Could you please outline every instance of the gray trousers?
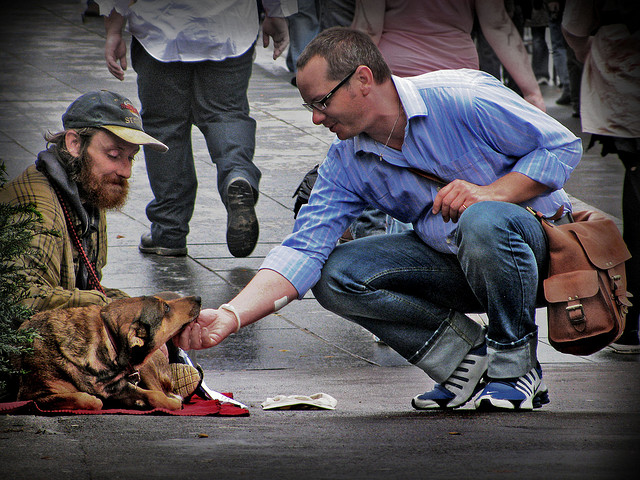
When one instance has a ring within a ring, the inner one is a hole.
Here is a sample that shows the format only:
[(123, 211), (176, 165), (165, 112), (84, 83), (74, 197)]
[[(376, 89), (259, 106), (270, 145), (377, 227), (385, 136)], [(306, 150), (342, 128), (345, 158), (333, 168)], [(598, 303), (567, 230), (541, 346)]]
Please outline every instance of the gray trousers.
[(228, 58), (222, 61), (180, 62), (160, 62), (149, 55), (134, 37), (131, 47), (132, 64), (138, 76), (138, 94), (142, 106), (141, 113), (145, 131), (168, 146), (169, 152), (161, 153), (145, 148), (145, 158), (148, 176), (154, 199), (147, 205), (146, 214), (151, 223), (151, 232), (154, 243), (163, 247), (178, 248), (186, 246), (186, 238), (189, 232), (189, 222), (193, 214), (198, 183), (194, 162), (191, 139), (191, 125), (197, 126), (205, 137), (211, 160), (217, 165), (217, 187), (222, 200), (226, 205), (226, 189), (230, 181), (238, 177), (246, 178), (252, 186), (257, 200), (260, 172), (253, 162), (255, 146), (256, 122), (249, 115), (247, 92), (253, 61), (254, 46), (239, 57)]

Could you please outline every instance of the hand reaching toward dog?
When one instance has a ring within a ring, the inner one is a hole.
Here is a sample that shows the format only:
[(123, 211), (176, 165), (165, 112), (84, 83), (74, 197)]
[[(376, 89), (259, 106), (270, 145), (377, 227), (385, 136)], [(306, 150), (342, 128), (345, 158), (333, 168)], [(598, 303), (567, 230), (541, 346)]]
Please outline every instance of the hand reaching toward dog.
[(181, 333), (174, 338), (174, 343), (184, 350), (209, 348), (218, 344), (231, 334), (237, 332), (241, 326), (246, 326), (282, 308), (293, 299), (298, 298), (298, 293), (293, 285), (282, 275), (270, 269), (261, 269), (241, 292), (227, 304), (223, 304), (219, 309), (202, 309), (197, 319), (186, 327)]
[(222, 309), (202, 309), (196, 321), (187, 326), (174, 340), (178, 346), (184, 350), (197, 350), (209, 348), (218, 344), (231, 334), (236, 332), (237, 324), (235, 317), (232, 313)]

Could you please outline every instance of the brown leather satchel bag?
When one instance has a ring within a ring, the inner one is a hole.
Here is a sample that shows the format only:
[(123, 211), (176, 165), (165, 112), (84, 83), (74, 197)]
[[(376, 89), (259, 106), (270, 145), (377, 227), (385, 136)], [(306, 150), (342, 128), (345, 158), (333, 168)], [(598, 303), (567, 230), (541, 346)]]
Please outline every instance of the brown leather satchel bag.
[[(547, 219), (540, 213), (528, 208), (540, 221), (548, 240), (549, 252), (549, 270), (543, 286), (548, 308), (548, 337), (551, 345), (558, 351), (575, 355), (587, 355), (597, 352), (619, 338), (624, 329), (627, 310), (631, 305), (629, 299), (631, 295), (626, 289), (625, 262), (630, 259), (631, 255), (615, 223), (600, 213), (585, 210), (571, 214), (572, 222), (559, 224), (548, 221), (561, 218), (563, 211), (562, 206), (554, 216)], [(413, 168), (409, 170), (442, 186), (448, 183), (432, 174)]]
[[(605, 347), (618, 338), (623, 333), (627, 309), (631, 305), (626, 287), (625, 263), (631, 256), (615, 223), (603, 215), (593, 211), (582, 211), (573, 213), (573, 222), (559, 225), (550, 222), (539, 213), (529, 209), (540, 221), (548, 239), (549, 251), (549, 271), (544, 283), (544, 294), (548, 304), (548, 336), (551, 345), (558, 351), (575, 355), (589, 355)], [(560, 217), (561, 210), (552, 218)]]

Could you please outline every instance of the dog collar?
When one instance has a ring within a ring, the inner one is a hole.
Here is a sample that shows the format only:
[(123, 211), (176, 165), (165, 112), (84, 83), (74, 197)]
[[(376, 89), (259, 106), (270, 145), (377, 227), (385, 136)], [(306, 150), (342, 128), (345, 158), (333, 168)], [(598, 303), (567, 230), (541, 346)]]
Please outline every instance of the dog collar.
[[(126, 369), (126, 370), (115, 377), (113, 381), (126, 377), (128, 382), (136, 386), (137, 386), (141, 379), (139, 370), (135, 369), (129, 362)], [(108, 338), (113, 348), (116, 353), (116, 359), (118, 356), (119, 349), (112, 332), (108, 325), (105, 322), (104, 326), (107, 333)]]

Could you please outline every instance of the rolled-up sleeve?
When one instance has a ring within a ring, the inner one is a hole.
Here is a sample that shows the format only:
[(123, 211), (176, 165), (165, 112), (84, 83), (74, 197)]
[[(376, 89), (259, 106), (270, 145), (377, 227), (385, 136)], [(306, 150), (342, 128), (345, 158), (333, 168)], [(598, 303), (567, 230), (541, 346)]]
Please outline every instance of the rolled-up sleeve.
[(538, 182), (547, 186), (552, 190), (558, 190), (564, 186), (580, 159), (582, 154), (581, 140), (577, 139), (573, 143), (551, 150), (544, 148), (537, 149), (529, 154), (521, 158), (516, 164), (513, 171), (520, 173)]
[[(555, 119), (522, 100), (507, 88), (499, 89), (492, 88), (484, 94), (480, 92), (475, 98), (476, 126), (477, 130), (483, 138), (485, 144), (503, 155), (503, 169), (520, 173), (554, 190), (562, 188), (581, 159), (582, 153), (581, 140)], [(498, 166), (494, 152), (488, 151), (489, 155)]]
[(339, 238), (354, 218), (362, 212), (366, 204), (357, 194), (353, 193), (338, 150), (335, 145), (330, 149), (326, 158), (319, 168), (319, 174), (307, 204), (300, 209), (292, 234), (285, 238), (280, 246), (275, 248), (268, 254), (260, 268), (278, 272), (291, 282), (298, 292), (300, 299), (319, 279), (323, 265), (335, 247)]
[(266, 257), (260, 268), (261, 269), (267, 269), (275, 271), (285, 277), (296, 289), (300, 298), (304, 297), (307, 291), (313, 287), (319, 279), (322, 266), (322, 263), (316, 259), (296, 250), (293, 248), (281, 245), (272, 249)]

